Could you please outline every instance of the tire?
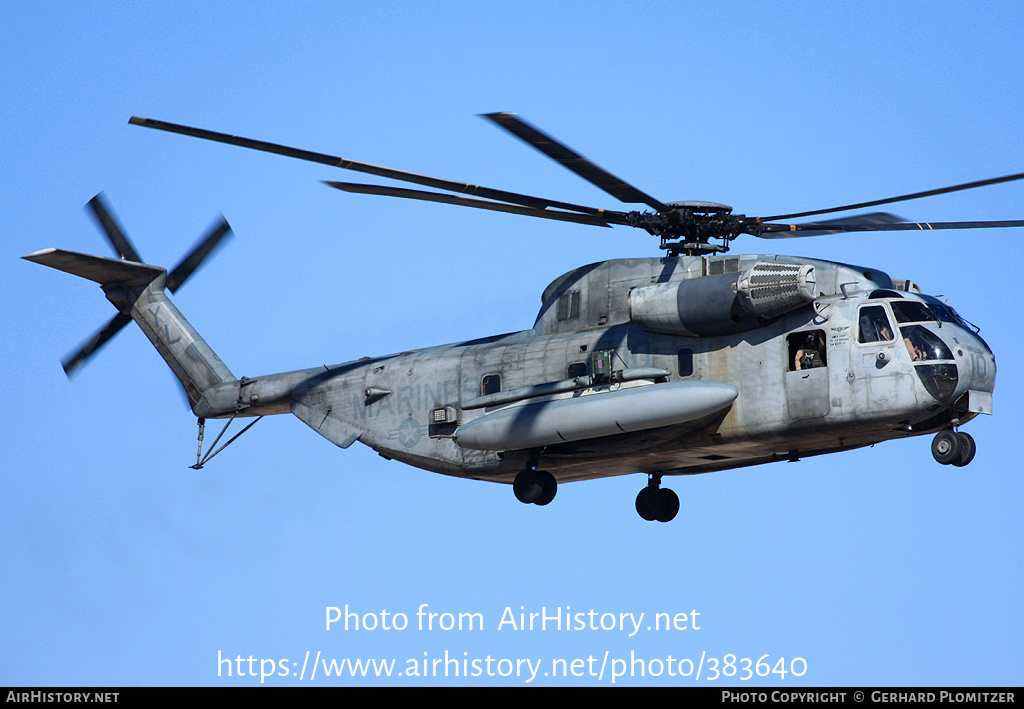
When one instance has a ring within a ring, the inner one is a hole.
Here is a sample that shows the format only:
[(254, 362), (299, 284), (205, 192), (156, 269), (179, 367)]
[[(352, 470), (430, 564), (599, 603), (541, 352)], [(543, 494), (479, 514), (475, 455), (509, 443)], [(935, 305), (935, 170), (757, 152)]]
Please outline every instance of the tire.
[(554, 498), (557, 492), (557, 482), (553, 476), (548, 471), (537, 471), (538, 478), (543, 489), (540, 495), (533, 503), (542, 506), (549, 504)]
[(976, 451), (976, 444), (974, 440), (969, 434), (962, 432), (958, 432), (957, 435), (962, 445), (962, 449), (959, 458), (951, 463), (957, 467), (962, 467), (968, 465), (974, 458)]
[(945, 430), (937, 433), (933, 440), (931, 447), (933, 457), (938, 462), (945, 465), (950, 464), (960, 459), (964, 444), (961, 438), (956, 432), (949, 430)]
[(524, 504), (529, 504), (535, 502), (542, 497), (544, 490), (543, 480), (537, 470), (530, 469), (525, 469), (518, 473), (513, 483), (513, 491), (517, 499)]
[(678, 497), (673, 490), (666, 488), (662, 488), (660, 492), (664, 502), (664, 508), (660, 514), (656, 517), (657, 521), (662, 522), (668, 522), (674, 519), (680, 508), (680, 502)]
[(635, 505), (637, 513), (645, 520), (650, 521), (655, 521), (664, 513), (667, 500), (661, 493), (662, 492), (659, 488), (651, 487), (645, 487), (637, 494)]

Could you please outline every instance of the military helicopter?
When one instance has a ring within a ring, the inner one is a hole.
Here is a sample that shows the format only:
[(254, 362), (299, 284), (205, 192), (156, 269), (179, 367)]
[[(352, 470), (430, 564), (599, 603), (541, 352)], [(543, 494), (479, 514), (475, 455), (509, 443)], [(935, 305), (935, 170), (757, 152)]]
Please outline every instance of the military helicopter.
[[(1024, 221), (910, 223), (882, 211), (801, 224), (786, 221), (862, 209), (1024, 178), (1024, 173), (832, 208), (753, 218), (712, 202), (662, 202), (619, 179), (513, 114), (491, 113), (486, 118), (622, 202), (649, 206), (647, 211), (604, 210), (415, 174), (310, 151), (134, 116), (132, 124), (283, 155), (454, 193), (332, 181), (325, 183), (343, 191), (438, 202), (603, 227), (635, 226), (659, 238), (664, 256), (594, 262), (558, 277), (543, 292), (541, 309), (531, 330), (266, 376), (236, 378), (168, 298), (231, 231), (223, 219), (171, 273), (143, 262), (100, 195), (88, 204), (120, 259), (47, 248), (23, 258), (96, 281), (119, 313), (63, 365), (69, 375), (132, 319), (138, 324), (180, 380), (199, 423), (198, 469), (265, 415), (291, 413), (342, 449), (359, 440), (386, 458), (445, 475), (510, 484), (521, 503), (548, 505), (561, 483), (635, 473), (648, 476), (634, 504), (643, 520), (670, 522), (681, 508), (677, 494), (661, 485), (664, 476), (697, 474), (845, 451), (892, 439), (933, 434), (932, 453), (938, 463), (965, 466), (976, 455), (974, 439), (958, 428), (981, 413), (991, 414), (996, 366), (993, 353), (974, 327), (943, 301), (878, 270), (821, 260), (775, 255), (728, 255), (730, 242), (741, 235), (772, 239), (842, 232), (1021, 227)], [(229, 419), (208, 452), (202, 454), (205, 420)], [(235, 418), (255, 419), (219, 449), (216, 444)]]

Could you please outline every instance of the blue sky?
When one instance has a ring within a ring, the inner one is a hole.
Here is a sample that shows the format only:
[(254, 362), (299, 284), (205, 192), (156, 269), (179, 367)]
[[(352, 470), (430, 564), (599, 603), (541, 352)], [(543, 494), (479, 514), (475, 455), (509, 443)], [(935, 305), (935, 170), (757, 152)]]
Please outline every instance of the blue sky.
[[(943, 296), (981, 329), (999, 362), (994, 414), (968, 425), (980, 452), (965, 470), (936, 465), (925, 436), (834, 456), (671, 480), (682, 507), (672, 524), (645, 524), (632, 509), (642, 476), (565, 485), (547, 508), (520, 505), (507, 487), (438, 476), (384, 460), (360, 444), (342, 452), (292, 417), (266, 418), (202, 471), (193, 471), (196, 427), (173, 378), (137, 328), (125, 331), (69, 383), (58, 362), (114, 313), (95, 285), (19, 260), (50, 245), (106, 255), (108, 247), (81, 207), (104, 190), (141, 254), (152, 263), (171, 266), (222, 212), (236, 235), (174, 300), (235, 374), (253, 376), (530, 328), (546, 284), (575, 266), (610, 258), (657, 255), (656, 241), (637, 230), (611, 230), (336, 192), (318, 181), (354, 177), (330, 168), (128, 126), (135, 114), (264, 139), (383, 165), (572, 202), (618, 209), (614, 200), (478, 117), (484, 111), (514, 111), (659, 200), (717, 200), (751, 216), (831, 206), (1023, 171), (1020, 3), (903, 2), (829, 6), (802, 2), (182, 3), (31, 3), (2, 11), (0, 171), (5, 197), (4, 259), (0, 259), (5, 462), (0, 512), (0, 685), (254, 685), (261, 678), (229, 676), (218, 658), (269, 659), (293, 669), (308, 657), (394, 660), (403, 675), (384, 678), (265, 677), (264, 684), (610, 685), (613, 660), (662, 660), (660, 676), (617, 677), (616, 683), (795, 688), (802, 685), (1020, 685), (1024, 623), (1019, 435), (1021, 378), (1020, 231), (861, 235), (776, 242), (738, 241), (736, 251), (806, 255), (878, 268)], [(1024, 218), (1024, 183), (1013, 183), (898, 205), (893, 211), (916, 221)], [(699, 613), (699, 630), (515, 630), (498, 626), (504, 612), (624, 614)], [(696, 678), (669, 676), (667, 663), (702, 657), (806, 661), (803, 676)], [(540, 676), (472, 676), (408, 677), (407, 663), (446, 657), (461, 660), (544, 661)], [(406, 630), (325, 630), (325, 608), (347, 606), (360, 614), (406, 614)], [(420, 605), (430, 612), (480, 614), (483, 630), (417, 630)], [(604, 676), (544, 676), (554, 660), (607, 660)]]

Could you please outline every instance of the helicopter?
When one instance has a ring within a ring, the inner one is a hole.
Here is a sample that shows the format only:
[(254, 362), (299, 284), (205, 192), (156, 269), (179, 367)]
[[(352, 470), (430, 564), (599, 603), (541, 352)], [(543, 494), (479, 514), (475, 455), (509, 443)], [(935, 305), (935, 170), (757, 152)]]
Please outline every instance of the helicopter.
[[(552, 502), (561, 483), (638, 473), (648, 477), (634, 504), (643, 520), (669, 522), (680, 510), (679, 496), (662, 484), (664, 477), (706, 473), (850, 450), (893, 439), (932, 434), (932, 455), (941, 465), (966, 466), (975, 457), (976, 443), (959, 428), (980, 414), (991, 414), (996, 368), (994, 354), (972, 325), (943, 300), (926, 294), (911, 280), (894, 279), (877, 269), (802, 257), (730, 254), (730, 243), (740, 235), (771, 239), (849, 232), (1022, 227), (1024, 220), (914, 223), (883, 211), (794, 224), (787, 221), (856, 210), (1021, 179), (1023, 173), (831, 208), (758, 217), (735, 214), (727, 204), (693, 201), (661, 202), (603, 169), (512, 113), (489, 113), (485, 118), (625, 204), (643, 205), (650, 209), (625, 211), (599, 209), (427, 176), (257, 140), (135, 116), (128, 123), (412, 183), (439, 191), (333, 181), (324, 183), (341, 191), (437, 202), (602, 227), (631, 226), (659, 238), (662, 256), (604, 261), (582, 266), (555, 279), (543, 292), (535, 324), (529, 330), (288, 372), (237, 378), (168, 298), (232, 232), (223, 218), (171, 272), (143, 261), (101, 194), (87, 205), (119, 257), (111, 258), (49, 248), (22, 258), (97, 282), (119, 313), (63, 363), (68, 377), (131, 320), (138, 324), (183, 386), (200, 429), (197, 470), (265, 415), (292, 414), (341, 449), (362, 442), (384, 457), (439, 474), (509, 484), (519, 502), (543, 506)], [(228, 419), (206, 455), (203, 451), (206, 419)], [(254, 420), (218, 449), (219, 440), (236, 417)]]

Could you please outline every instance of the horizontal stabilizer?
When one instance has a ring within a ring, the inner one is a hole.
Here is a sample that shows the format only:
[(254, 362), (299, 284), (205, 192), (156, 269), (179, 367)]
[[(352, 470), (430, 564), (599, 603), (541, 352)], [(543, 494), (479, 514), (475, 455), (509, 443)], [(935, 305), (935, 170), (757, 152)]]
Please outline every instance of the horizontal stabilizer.
[(23, 259), (37, 263), (105, 285), (138, 281), (151, 281), (165, 272), (163, 268), (114, 258), (109, 258), (52, 248), (51, 247), (23, 257)]

